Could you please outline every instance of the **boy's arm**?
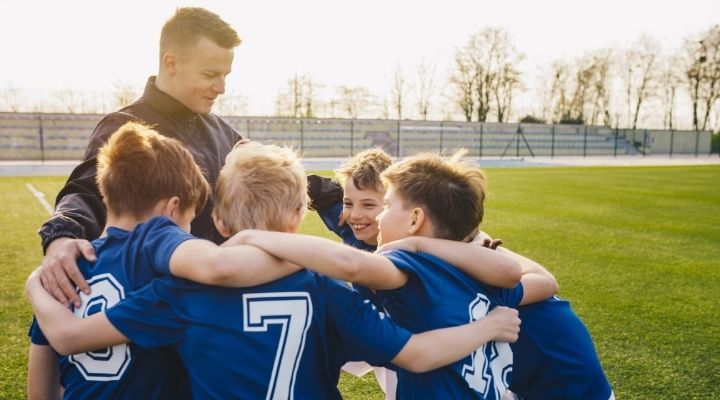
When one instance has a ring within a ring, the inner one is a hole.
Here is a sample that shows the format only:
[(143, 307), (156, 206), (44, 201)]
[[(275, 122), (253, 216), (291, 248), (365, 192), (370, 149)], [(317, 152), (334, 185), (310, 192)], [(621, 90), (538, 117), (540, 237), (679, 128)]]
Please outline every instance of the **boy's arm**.
[(53, 349), (48, 345), (42, 345), (31, 343), (28, 358), (28, 366), (27, 387), (29, 400), (37, 400), (62, 399), (62, 388), (60, 384), (60, 375), (57, 355)]
[(496, 251), (500, 252), (518, 261), (522, 267), (522, 277), (520, 281), (523, 286), (523, 297), (519, 305), (528, 304), (544, 300), (556, 294), (559, 288), (556, 280), (554, 276), (542, 266), (536, 262), (502, 247), (498, 247)]
[(298, 271), (300, 267), (280, 260), (260, 249), (252, 246), (243, 245), (225, 246), (220, 247), (209, 241), (197, 239), (184, 241), (175, 250), (170, 259), (170, 273), (175, 276), (205, 284), (230, 287), (246, 287), (259, 285), (274, 281)]
[(86, 318), (78, 318), (68, 309), (54, 299), (41, 285), (39, 275), (39, 269), (36, 269), (27, 280), (25, 288), (39, 324), (52, 347), (61, 355), (73, 354), (100, 349), (119, 344), (128, 342), (127, 338), (110, 323), (104, 312), (100, 312)]
[(408, 278), (406, 273), (396, 268), (392, 262), (385, 257), (353, 248), (327, 239), (300, 234), (252, 230), (246, 230), (238, 233), (232, 240), (257, 247), (276, 257), (293, 263), (334, 278), (360, 284), (369, 288), (386, 290), (399, 288), (405, 285)]
[(517, 285), (521, 277), (521, 265), (517, 260), (486, 247), (462, 242), (426, 237), (412, 236), (382, 246), (378, 251), (384, 251), (393, 249), (429, 253), (453, 265), (476, 280), (496, 287), (511, 288)]
[(421, 373), (447, 365), (465, 357), (489, 341), (515, 342), (518, 337), (520, 322), (517, 310), (500, 306), (494, 308), (488, 315), (481, 319), (461, 326), (433, 330), (413, 335), (400, 352), (392, 361), (395, 365), (415, 373)]

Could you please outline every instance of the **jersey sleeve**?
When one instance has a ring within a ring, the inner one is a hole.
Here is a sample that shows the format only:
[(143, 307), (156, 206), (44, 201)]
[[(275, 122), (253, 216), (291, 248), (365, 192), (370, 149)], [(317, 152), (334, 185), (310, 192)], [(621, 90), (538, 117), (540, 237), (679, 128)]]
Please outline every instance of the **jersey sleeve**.
[(182, 243), (188, 240), (199, 239), (179, 228), (176, 224), (166, 217), (156, 217), (146, 222), (143, 228), (142, 239), (138, 242), (142, 244), (141, 249), (143, 256), (147, 263), (158, 275), (171, 276), (169, 261), (177, 247)]
[(133, 292), (119, 303), (105, 311), (108, 319), (114, 327), (133, 342), (144, 348), (152, 348), (172, 345), (180, 341), (183, 336), (184, 326), (177, 314), (174, 305), (181, 301), (180, 291), (176, 286), (179, 282), (171, 277), (154, 278), (151, 283), (140, 289)]
[(341, 281), (329, 280), (327, 290), (328, 304), (333, 325), (342, 343), (341, 349), (346, 361), (365, 361), (374, 365), (385, 365), (395, 358), (409, 340), (412, 334), (408, 331), (394, 323), (390, 318), (376, 309), (370, 301), (363, 300), (359, 293)]
[(513, 308), (517, 308), (520, 304), (523, 298), (524, 294), (524, 289), (522, 283), (518, 283), (514, 288), (510, 289), (501, 289), (500, 293), (501, 297), (502, 305)]
[(33, 318), (28, 334), (30, 338), (32, 344), (39, 345), (50, 345), (46, 338), (35, 318)]

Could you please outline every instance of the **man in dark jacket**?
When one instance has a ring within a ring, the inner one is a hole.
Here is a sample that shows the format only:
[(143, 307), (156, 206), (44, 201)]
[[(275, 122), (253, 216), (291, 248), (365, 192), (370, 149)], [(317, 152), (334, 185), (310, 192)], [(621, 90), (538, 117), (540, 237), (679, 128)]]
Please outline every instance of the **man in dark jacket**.
[[(164, 25), (161, 33), (158, 76), (149, 78), (142, 97), (132, 104), (104, 117), (93, 132), (83, 162), (75, 168), (57, 197), (55, 213), (39, 230), (45, 254), (43, 280), (46, 287), (61, 301), (79, 303), (75, 285), (86, 291), (88, 287), (78, 270), (75, 260), (81, 255), (91, 260), (95, 258), (89, 241), (101, 235), (105, 223), (106, 211), (96, 184), (96, 152), (122, 124), (132, 119), (153, 126), (160, 134), (177, 139), (190, 151), (210, 184), (214, 185), (227, 154), (241, 137), (230, 125), (210, 112), (214, 102), (225, 90), (225, 78), (231, 71), (234, 49), (241, 41), (236, 31), (216, 14), (201, 8), (179, 8)], [(212, 196), (192, 224), (192, 234), (218, 243), (221, 239), (210, 218), (213, 202)]]

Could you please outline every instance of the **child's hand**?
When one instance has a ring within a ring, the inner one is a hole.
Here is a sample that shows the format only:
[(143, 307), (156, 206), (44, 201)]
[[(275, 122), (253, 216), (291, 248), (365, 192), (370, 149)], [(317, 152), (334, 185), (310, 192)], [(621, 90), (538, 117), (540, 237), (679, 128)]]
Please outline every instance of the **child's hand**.
[(420, 251), (419, 248), (419, 244), (417, 238), (411, 236), (388, 243), (384, 244), (375, 251), (378, 252), (393, 250), (402, 250), (411, 252), (415, 253)]
[(513, 343), (517, 341), (521, 322), (518, 316), (518, 311), (515, 309), (502, 306), (496, 306), (485, 318), (492, 318), (497, 333), (494, 336), (494, 340), (497, 341)]
[(477, 235), (472, 239), (472, 243), (482, 245), (482, 246), (490, 249), (495, 250), (503, 243), (502, 239), (494, 239), (486, 233), (482, 231), (478, 231)]

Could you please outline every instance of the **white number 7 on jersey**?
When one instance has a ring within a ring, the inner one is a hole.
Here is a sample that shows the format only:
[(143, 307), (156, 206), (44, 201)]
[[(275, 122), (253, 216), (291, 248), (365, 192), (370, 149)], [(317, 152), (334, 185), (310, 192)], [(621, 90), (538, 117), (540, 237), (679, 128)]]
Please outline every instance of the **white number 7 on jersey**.
[(307, 292), (277, 292), (273, 293), (259, 293), (243, 295), (243, 311), (244, 331), (251, 332), (267, 332), (269, 324), (281, 324), (281, 332), (270, 381), (267, 393), (266, 400), (284, 399), (293, 399), (295, 378), (304, 347), (307, 331), (311, 323), (313, 310), (311, 298)]

